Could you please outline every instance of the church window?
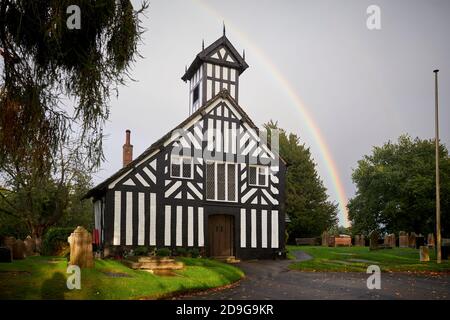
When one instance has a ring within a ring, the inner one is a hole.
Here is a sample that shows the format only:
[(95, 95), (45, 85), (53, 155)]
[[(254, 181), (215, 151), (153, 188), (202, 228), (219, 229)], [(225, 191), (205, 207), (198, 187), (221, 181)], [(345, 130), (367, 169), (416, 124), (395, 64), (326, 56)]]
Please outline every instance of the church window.
[(237, 168), (236, 164), (232, 163), (220, 162), (207, 162), (206, 167), (206, 196), (208, 200), (236, 202), (237, 200), (237, 184), (236, 182)]
[(171, 159), (171, 177), (176, 178), (192, 179), (193, 177), (193, 158), (191, 157), (172, 156)]
[(261, 186), (264, 187), (268, 185), (268, 167), (262, 166), (252, 165), (250, 166), (249, 167), (249, 185), (257, 186)]

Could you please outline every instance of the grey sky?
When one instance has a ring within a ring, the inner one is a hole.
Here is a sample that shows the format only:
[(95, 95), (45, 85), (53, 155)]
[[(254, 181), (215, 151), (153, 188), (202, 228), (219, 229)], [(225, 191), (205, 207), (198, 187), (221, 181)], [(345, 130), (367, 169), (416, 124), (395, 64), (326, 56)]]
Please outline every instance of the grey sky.
[[(146, 58), (137, 62), (132, 73), (135, 81), (120, 89), (120, 97), (112, 102), (111, 116), (106, 128), (105, 154), (107, 160), (95, 177), (95, 183), (99, 182), (120, 168), (125, 129), (131, 129), (135, 157), (188, 115), (188, 87), (181, 79), (184, 69), (201, 49), (202, 38), (207, 46), (221, 36), (223, 19), (227, 26), (227, 36), (239, 52), (246, 48), (246, 61), (250, 66), (240, 78), (240, 104), (259, 126), (270, 119), (278, 121), (281, 127), (298, 134), (306, 145), (310, 146), (320, 174), (332, 199), (338, 201), (337, 192), (316, 140), (294, 102), (287, 93), (285, 85), (274, 76), (273, 68), (277, 69), (301, 99), (322, 133), (334, 160), (348, 198), (353, 196), (355, 188), (351, 181), (352, 170), (364, 154), (368, 154), (373, 146), (395, 139), (402, 133), (409, 133), (412, 137), (430, 138), (434, 136), (434, 95), (433, 68), (440, 68), (440, 94), (441, 138), (448, 147), (450, 140), (449, 120), (450, 116), (450, 40), (450, 1), (408, 0), (273, 1), (249, 0), (244, 1), (152, 0), (144, 23), (147, 29), (141, 51)], [(380, 5), (382, 30), (371, 31), (366, 28), (366, 8), (372, 4)]]

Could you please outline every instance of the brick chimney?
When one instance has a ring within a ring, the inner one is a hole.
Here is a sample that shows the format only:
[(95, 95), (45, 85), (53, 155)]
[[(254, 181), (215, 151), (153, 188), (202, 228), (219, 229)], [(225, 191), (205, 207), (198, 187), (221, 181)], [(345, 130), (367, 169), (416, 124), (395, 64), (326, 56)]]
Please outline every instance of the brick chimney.
[(133, 145), (130, 144), (130, 136), (131, 132), (130, 130), (126, 130), (126, 140), (124, 145), (123, 146), (123, 165), (124, 167), (128, 165), (133, 159)]

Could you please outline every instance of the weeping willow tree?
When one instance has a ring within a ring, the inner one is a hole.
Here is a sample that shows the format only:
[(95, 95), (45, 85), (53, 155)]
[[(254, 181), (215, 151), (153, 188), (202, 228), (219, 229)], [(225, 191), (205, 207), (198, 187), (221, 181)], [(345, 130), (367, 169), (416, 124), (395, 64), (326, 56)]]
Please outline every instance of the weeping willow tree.
[[(141, 18), (148, 6), (145, 1), (135, 9), (129, 0), (0, 0), (0, 105), (0, 191), (0, 212), (25, 227), (38, 244), (47, 229), (62, 219), (70, 202), (70, 196), (76, 188), (76, 177), (88, 173), (99, 164), (103, 157), (102, 146), (102, 128), (109, 114), (110, 97), (118, 92), (118, 88), (129, 79), (132, 65), (139, 56), (138, 47), (143, 31)], [(72, 20), (77, 20), (75, 29)]]
[[(88, 151), (88, 157), (92, 164), (98, 165), (103, 157), (102, 147), (103, 125), (109, 114), (110, 95), (118, 93), (118, 87), (130, 78), (130, 69), (134, 61), (139, 57), (138, 46), (143, 30), (140, 18), (148, 7), (147, 2), (143, 1), (137, 9), (128, 0), (0, 0), (0, 53), (3, 60), (0, 83), (0, 162), (15, 162), (23, 158), (32, 156), (34, 166), (45, 166), (58, 150), (58, 146), (67, 139), (74, 127), (81, 133), (84, 146)], [(80, 28), (69, 28), (69, 19), (78, 19)], [(80, 10), (72, 12), (68, 8), (75, 5)]]

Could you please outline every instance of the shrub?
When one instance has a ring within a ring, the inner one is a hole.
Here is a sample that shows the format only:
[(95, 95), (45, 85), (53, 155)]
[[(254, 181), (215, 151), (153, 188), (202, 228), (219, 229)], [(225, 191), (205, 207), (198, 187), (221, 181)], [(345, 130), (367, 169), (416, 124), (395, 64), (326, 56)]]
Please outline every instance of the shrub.
[(175, 251), (177, 252), (175, 252), (177, 256), (187, 256), (187, 252), (186, 248), (180, 247), (181, 248), (176, 248)]
[(166, 248), (160, 248), (156, 250), (156, 256), (163, 257), (171, 256), (170, 255), (170, 249)]
[(148, 255), (149, 251), (149, 248), (145, 246), (139, 246), (134, 249), (134, 255), (137, 256), (144, 256)]
[(193, 258), (198, 258), (200, 256), (200, 252), (198, 248), (194, 248), (190, 250), (189, 251), (189, 255)]
[(41, 249), (43, 255), (47, 255), (66, 256), (69, 251), (70, 251), (69, 247), (69, 243), (67, 241), (68, 238), (73, 231), (73, 228), (68, 228), (54, 227), (49, 229), (43, 238), (42, 245), (42, 251)]

